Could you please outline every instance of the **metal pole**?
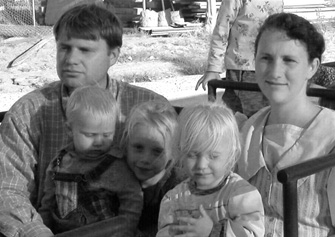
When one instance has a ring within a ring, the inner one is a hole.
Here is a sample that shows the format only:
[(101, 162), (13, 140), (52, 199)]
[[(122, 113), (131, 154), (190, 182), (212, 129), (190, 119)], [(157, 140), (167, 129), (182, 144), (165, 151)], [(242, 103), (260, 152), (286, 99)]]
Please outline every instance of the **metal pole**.
[(35, 7), (34, 0), (32, 0), (32, 11), (33, 15), (32, 13), (33, 17), (33, 25), (35, 28), (36, 24), (36, 20), (35, 17), (36, 19)]

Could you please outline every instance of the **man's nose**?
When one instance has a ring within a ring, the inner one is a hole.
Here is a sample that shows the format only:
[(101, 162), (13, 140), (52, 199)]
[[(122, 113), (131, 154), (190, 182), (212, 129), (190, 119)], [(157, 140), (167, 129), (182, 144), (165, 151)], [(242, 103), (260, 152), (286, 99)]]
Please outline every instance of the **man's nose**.
[(66, 54), (66, 62), (72, 64), (73, 64), (77, 63), (79, 58), (79, 54), (78, 50), (74, 49), (70, 49)]

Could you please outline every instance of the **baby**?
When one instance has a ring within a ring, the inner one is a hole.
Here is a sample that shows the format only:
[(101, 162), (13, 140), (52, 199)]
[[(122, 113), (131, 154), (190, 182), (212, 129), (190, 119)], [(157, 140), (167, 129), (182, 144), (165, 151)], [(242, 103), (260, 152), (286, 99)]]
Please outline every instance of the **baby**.
[(47, 170), (47, 175), (45, 186), (45, 191), (39, 211), (45, 224), (56, 234), (107, 219), (114, 219), (109, 228), (111, 236), (134, 236), (142, 209), (143, 199), (140, 184), (128, 167), (125, 160), (113, 156), (111, 149), (116, 126), (120, 116), (118, 104), (110, 91), (96, 86), (77, 88), (71, 95), (67, 104), (66, 111), (67, 125), (73, 142), (59, 152), (59, 155), (52, 160)]

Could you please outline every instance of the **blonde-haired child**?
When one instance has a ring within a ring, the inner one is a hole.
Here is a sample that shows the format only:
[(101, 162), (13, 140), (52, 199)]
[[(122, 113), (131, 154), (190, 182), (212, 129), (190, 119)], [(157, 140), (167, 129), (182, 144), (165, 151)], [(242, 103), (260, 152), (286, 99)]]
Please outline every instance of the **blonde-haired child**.
[(66, 109), (67, 124), (73, 142), (60, 151), (57, 157), (52, 160), (47, 170), (47, 177), (45, 183), (45, 191), (39, 211), (45, 224), (56, 234), (106, 219), (115, 219), (109, 225), (110, 236), (134, 236), (142, 209), (143, 200), (141, 188), (136, 178), (130, 170), (124, 160), (113, 156), (111, 149), (116, 126), (120, 117), (119, 106), (110, 91), (96, 86), (88, 86), (76, 89), (69, 98)]
[(262, 200), (260, 195), (256, 188), (252, 186), (238, 175), (232, 172), (233, 168), (241, 150), (237, 123), (231, 110), (223, 104), (209, 104), (183, 108), (179, 117), (179, 125), (174, 139), (181, 163), (189, 177), (166, 194), (161, 203), (159, 217), (158, 236), (173, 236), (187, 234), (194, 236), (264, 236), (264, 214)]
[(176, 165), (175, 153), (172, 149), (173, 141), (173, 137), (177, 127), (177, 114), (174, 107), (173, 108), (169, 102), (149, 101), (140, 104), (132, 108), (131, 112), (127, 118), (124, 133), (121, 142), (129, 166), (141, 183), (144, 196), (144, 206), (140, 220), (139, 229), (142, 236), (155, 236), (157, 231), (157, 225), (160, 202), (166, 192), (182, 181), (185, 177), (181, 171)]

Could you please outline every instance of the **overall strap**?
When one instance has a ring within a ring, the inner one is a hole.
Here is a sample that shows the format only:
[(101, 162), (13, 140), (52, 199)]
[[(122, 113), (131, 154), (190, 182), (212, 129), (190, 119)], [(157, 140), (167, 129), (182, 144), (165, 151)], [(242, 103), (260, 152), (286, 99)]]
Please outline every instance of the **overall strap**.
[(54, 181), (55, 180), (67, 182), (78, 182), (76, 183), (82, 182), (86, 182), (95, 180), (99, 178), (101, 174), (103, 174), (110, 166), (114, 161), (116, 158), (110, 155), (106, 155), (106, 157), (95, 167), (89, 171), (83, 174), (77, 173), (79, 174), (74, 174), (59, 172), (54, 172), (53, 177)]

